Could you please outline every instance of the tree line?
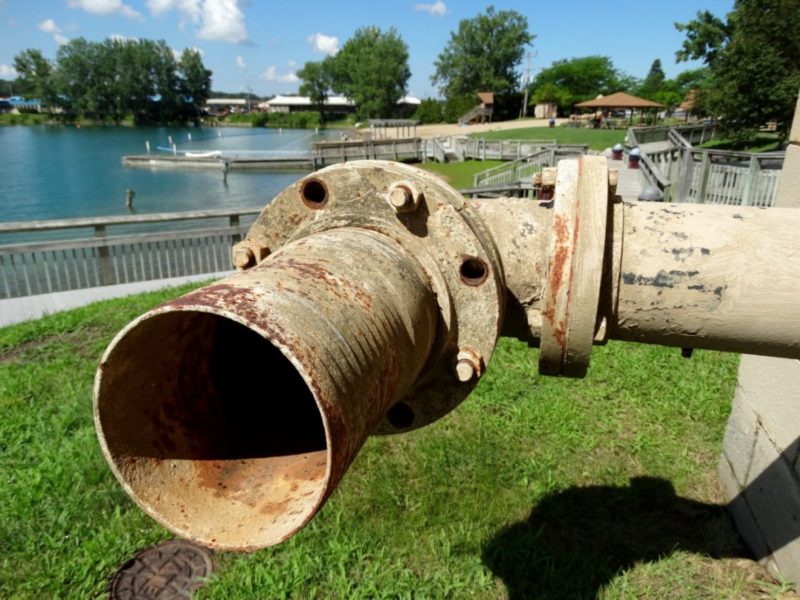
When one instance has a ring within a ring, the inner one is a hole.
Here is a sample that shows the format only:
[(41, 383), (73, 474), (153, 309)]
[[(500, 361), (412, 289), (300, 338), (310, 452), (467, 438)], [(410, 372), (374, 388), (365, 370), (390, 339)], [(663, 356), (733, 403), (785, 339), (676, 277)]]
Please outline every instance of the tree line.
[(17, 84), (23, 95), (39, 100), (64, 119), (82, 118), (119, 123), (130, 115), (136, 124), (199, 121), (211, 90), (211, 71), (205, 68), (199, 50), (185, 49), (178, 58), (165, 41), (116, 39), (109, 38), (101, 42), (91, 42), (80, 37), (60, 46), (54, 61), (47, 60), (38, 49), (27, 49), (14, 56), (14, 67), (18, 74)]

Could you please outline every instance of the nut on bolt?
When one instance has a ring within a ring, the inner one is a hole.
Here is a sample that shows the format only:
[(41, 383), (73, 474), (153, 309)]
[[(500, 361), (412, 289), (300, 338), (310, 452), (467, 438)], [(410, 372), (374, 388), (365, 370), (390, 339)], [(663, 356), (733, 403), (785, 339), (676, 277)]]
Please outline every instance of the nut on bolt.
[(482, 375), (482, 359), (474, 350), (468, 349), (459, 351), (456, 358), (455, 373), (459, 382), (466, 383), (478, 378)]
[(407, 181), (400, 181), (392, 184), (389, 189), (388, 195), (390, 203), (396, 212), (400, 213), (407, 212), (411, 212), (417, 209), (422, 199), (422, 194), (413, 182)]
[(245, 270), (257, 264), (270, 254), (270, 249), (259, 244), (253, 245), (250, 240), (245, 240), (234, 245), (232, 253), (234, 266), (239, 270)]

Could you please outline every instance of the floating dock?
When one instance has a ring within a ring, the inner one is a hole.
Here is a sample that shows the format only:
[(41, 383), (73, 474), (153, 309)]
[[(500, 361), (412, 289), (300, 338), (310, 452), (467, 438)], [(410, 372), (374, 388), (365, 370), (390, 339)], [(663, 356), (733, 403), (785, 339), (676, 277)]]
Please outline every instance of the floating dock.
[(122, 164), (126, 166), (153, 169), (157, 168), (174, 169), (204, 169), (238, 171), (273, 171), (314, 170), (314, 160), (310, 152), (305, 156), (277, 157), (236, 157), (214, 156), (194, 156), (182, 154), (171, 155), (167, 154), (150, 154), (128, 155), (122, 157)]
[(122, 156), (123, 166), (154, 169), (207, 169), (237, 171), (288, 171), (299, 170), (310, 171), (334, 164), (355, 160), (369, 159), (403, 161), (415, 161), (423, 159), (424, 146), (419, 138), (406, 139), (352, 140), (314, 143), (311, 151), (299, 151), (285, 152), (275, 151), (177, 152), (173, 154), (166, 152)]

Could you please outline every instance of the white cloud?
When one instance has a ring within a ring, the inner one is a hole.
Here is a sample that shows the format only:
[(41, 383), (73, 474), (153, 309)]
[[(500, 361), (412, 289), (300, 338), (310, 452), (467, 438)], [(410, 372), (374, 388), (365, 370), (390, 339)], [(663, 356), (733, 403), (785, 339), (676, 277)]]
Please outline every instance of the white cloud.
[(53, 19), (48, 19), (38, 24), (37, 28), (41, 31), (48, 33), (58, 33), (62, 30), (58, 27)]
[(202, 25), (196, 36), (202, 39), (235, 43), (241, 43), (247, 41), (248, 37), (244, 15), (239, 6), (238, 0), (204, 0), (202, 6)]
[(69, 42), (70, 39), (61, 34), (62, 29), (57, 25), (53, 19), (46, 19), (46, 20), (38, 24), (37, 27), (40, 31), (47, 33), (52, 34), (53, 40), (59, 45), (63, 45)]
[(436, 0), (435, 2), (430, 4), (426, 3), (419, 3), (414, 6), (415, 10), (420, 11), (428, 12), (431, 16), (438, 17), (444, 16), (448, 11), (446, 4), (441, 0)]
[(237, 56), (236, 59), (236, 64), (239, 68), (243, 69), (247, 68), (244, 60), (242, 56)]
[(78, 8), (90, 13), (103, 15), (120, 14), (127, 18), (137, 19), (142, 20), (142, 15), (131, 7), (123, 3), (122, 0), (69, 0), (68, 5), (73, 8)]
[(122, 42), (127, 42), (138, 43), (140, 39), (135, 37), (130, 37), (119, 34), (112, 34), (107, 37), (113, 41)]
[(183, 19), (189, 20), (193, 23), (198, 23), (201, 16), (201, 5), (200, 0), (147, 0), (146, 4), (151, 13), (155, 16), (159, 16), (162, 14), (171, 10), (176, 10), (181, 14)]
[(307, 40), (313, 51), (320, 54), (335, 55), (339, 50), (339, 41), (338, 37), (330, 36), (320, 33), (316, 33), (307, 37)]
[(299, 81), (299, 79), (294, 72), (290, 72), (283, 74), (278, 73), (277, 67), (273, 66), (270, 66), (260, 74), (258, 78), (268, 81), (272, 81), (284, 83), (293, 83)]
[(5, 64), (0, 64), (0, 78), (16, 78), (18, 74), (13, 67)]

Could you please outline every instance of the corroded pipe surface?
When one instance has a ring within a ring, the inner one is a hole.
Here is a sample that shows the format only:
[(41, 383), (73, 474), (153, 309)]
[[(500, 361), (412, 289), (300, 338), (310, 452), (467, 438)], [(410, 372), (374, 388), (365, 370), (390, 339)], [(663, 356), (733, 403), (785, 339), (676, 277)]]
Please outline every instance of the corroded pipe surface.
[(622, 340), (800, 358), (800, 211), (793, 209), (738, 207), (713, 205), (638, 203), (617, 206), (624, 211), (622, 231), (616, 231), (615, 249), (621, 248), (621, 262), (613, 318), (610, 324), (610, 337)]
[(215, 548), (246, 550), (279, 543), (304, 525), (325, 502), (369, 434), (384, 416), (401, 421), (414, 417), (397, 404), (423, 371), (436, 335), (438, 310), (428, 279), (414, 259), (395, 240), (364, 229), (339, 228), (308, 236), (283, 247), (260, 266), (174, 300), (142, 316), (120, 333), (106, 352), (95, 383), (95, 419), (103, 451), (125, 489), (145, 511), (176, 533)]

